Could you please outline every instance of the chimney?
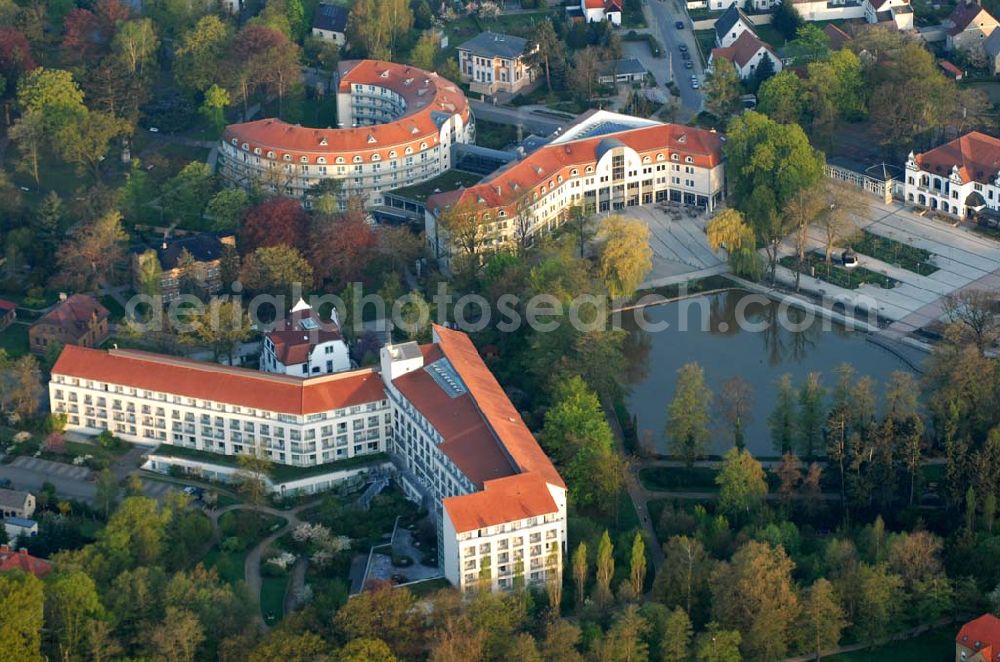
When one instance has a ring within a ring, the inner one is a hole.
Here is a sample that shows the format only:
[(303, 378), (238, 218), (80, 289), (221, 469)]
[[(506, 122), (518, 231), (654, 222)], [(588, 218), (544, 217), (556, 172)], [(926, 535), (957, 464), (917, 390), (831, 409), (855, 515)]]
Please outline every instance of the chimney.
[(28, 555), (28, 551), (27, 549), (23, 547), (19, 549), (19, 554), (23, 557), (27, 557)]
[(64, 292), (60, 292), (59, 295), (59, 300), (62, 301), (66, 301), (67, 299), (67, 294)]

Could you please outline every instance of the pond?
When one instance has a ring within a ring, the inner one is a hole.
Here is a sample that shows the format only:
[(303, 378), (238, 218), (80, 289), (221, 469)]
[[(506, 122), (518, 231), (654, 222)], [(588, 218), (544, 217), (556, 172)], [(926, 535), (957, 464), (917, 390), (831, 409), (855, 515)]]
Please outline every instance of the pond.
[[(625, 347), (630, 366), (627, 380), (631, 387), (627, 402), (630, 412), (636, 416), (639, 440), (649, 439), (658, 453), (668, 452), (663, 433), (666, 421), (666, 409), (674, 394), (677, 372), (685, 363), (696, 362), (703, 368), (708, 386), (717, 394), (725, 381), (735, 376), (742, 377), (752, 388), (751, 419), (746, 426), (746, 447), (756, 456), (775, 456), (766, 419), (775, 405), (778, 380), (787, 372), (798, 388), (811, 372), (819, 372), (828, 393), (836, 383), (835, 369), (844, 362), (854, 365), (859, 376), (867, 375), (876, 381), (879, 394), (892, 371), (913, 369), (896, 354), (866, 340), (866, 333), (849, 330), (828, 320), (814, 319), (802, 312), (741, 289), (645, 308), (643, 331), (633, 315), (625, 314), (621, 326), (631, 333)], [(732, 445), (731, 436), (723, 429), (713, 430), (712, 453), (721, 454)], [(660, 324), (666, 328), (650, 329), (650, 324)], [(712, 410), (713, 422), (719, 418)]]

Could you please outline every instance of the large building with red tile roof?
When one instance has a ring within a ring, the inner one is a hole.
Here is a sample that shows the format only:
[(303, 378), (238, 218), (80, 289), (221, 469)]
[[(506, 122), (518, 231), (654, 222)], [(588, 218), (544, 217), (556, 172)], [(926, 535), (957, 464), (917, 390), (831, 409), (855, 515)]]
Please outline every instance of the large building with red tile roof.
[(956, 662), (996, 662), (1000, 657), (1000, 619), (991, 614), (985, 614), (965, 624), (958, 633), (955, 640), (956, 650), (955, 658)]
[(552, 230), (569, 219), (574, 206), (586, 214), (619, 210), (632, 206), (671, 201), (704, 207), (711, 211), (725, 198), (723, 137), (715, 132), (682, 125), (661, 123), (604, 111), (588, 112), (558, 138), (519, 160), (502, 167), (475, 186), (431, 195), (426, 202), (425, 233), (432, 250), (442, 266), (447, 269), (453, 252), (462, 247), (455, 246), (440, 220), (449, 211), (477, 214), (480, 230), (476, 249), (486, 252), (500, 250)]
[[(487, 582), (495, 589), (511, 588), (519, 574), (528, 583), (539, 583), (561, 572), (566, 540), (566, 485), (465, 333), (433, 326), (433, 343), (388, 345), (382, 349), (380, 371), (370, 368), (304, 379), (130, 350), (105, 351), (67, 346), (54, 365), (49, 390), (51, 411), (67, 415), (67, 430), (91, 435), (107, 430), (128, 441), (164, 445), (155, 455), (168, 457), (171, 446), (224, 455), (261, 452), (276, 463), (308, 467), (330, 463), (330, 475), (340, 470), (339, 460), (387, 451), (397, 468), (397, 479), (407, 496), (426, 505), (438, 525), (439, 561), (448, 579), (463, 589)], [(323, 474), (315, 475), (316, 484), (330, 484)]]
[(337, 74), (337, 127), (309, 128), (270, 118), (229, 125), (220, 142), (219, 173), (231, 184), (248, 187), (255, 183), (272, 192), (302, 199), (309, 206), (309, 192), (323, 180), (336, 179), (342, 183), (342, 205), (348, 195), (360, 197), (370, 205), (381, 205), (383, 192), (429, 180), (452, 167), (451, 147), (457, 143), (471, 143), (474, 139), (474, 121), (467, 101), (460, 87), (434, 73), (402, 64), (373, 60), (341, 61)]
[(20, 570), (32, 574), (41, 579), (51, 573), (52, 568), (49, 562), (30, 555), (27, 549), (16, 550), (7, 545), (0, 545), (0, 573), (16, 570)]
[(938, 147), (920, 154), (910, 153), (907, 160), (904, 193), (907, 202), (958, 218), (966, 218), (981, 214), (996, 215), (1000, 206), (1000, 139), (980, 132), (971, 132)]

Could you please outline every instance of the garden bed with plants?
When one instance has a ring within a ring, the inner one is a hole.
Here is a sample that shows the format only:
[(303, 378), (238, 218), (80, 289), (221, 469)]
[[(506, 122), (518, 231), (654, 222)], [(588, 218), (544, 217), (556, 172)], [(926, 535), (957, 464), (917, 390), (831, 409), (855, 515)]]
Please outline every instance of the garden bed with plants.
[(930, 251), (912, 246), (896, 240), (878, 235), (865, 230), (859, 240), (852, 243), (852, 247), (856, 252), (908, 270), (923, 276), (929, 276), (940, 269), (931, 262), (933, 255)]
[[(846, 289), (856, 289), (865, 284), (872, 284), (887, 289), (895, 287), (899, 281), (885, 275), (860, 267), (849, 269), (839, 265), (826, 263), (824, 257), (815, 253), (807, 253), (800, 269), (801, 273)], [(785, 256), (778, 261), (781, 265), (793, 271), (799, 270), (797, 256)]]

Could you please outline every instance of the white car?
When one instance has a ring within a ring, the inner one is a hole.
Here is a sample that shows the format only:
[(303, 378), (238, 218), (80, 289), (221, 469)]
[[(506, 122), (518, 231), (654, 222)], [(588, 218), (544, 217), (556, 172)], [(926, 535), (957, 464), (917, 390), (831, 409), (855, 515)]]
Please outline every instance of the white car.
[(149, 127), (149, 129), (148, 130), (153, 133), (158, 133), (159, 131), (160, 130), (156, 127)]

